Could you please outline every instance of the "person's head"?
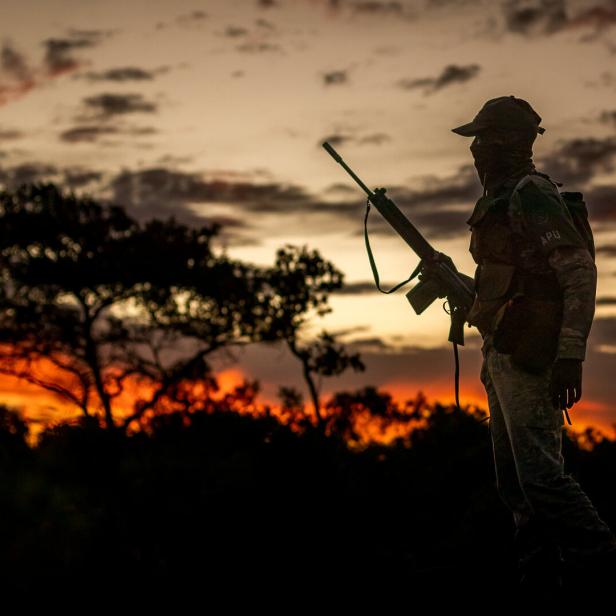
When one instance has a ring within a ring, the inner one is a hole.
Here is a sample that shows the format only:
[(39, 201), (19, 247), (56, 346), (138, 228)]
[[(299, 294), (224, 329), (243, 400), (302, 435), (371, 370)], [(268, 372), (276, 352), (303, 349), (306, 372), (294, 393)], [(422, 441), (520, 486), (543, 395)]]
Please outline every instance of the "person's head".
[(546, 130), (539, 126), (541, 118), (532, 108), (528, 102), (510, 95), (488, 100), (472, 121), (451, 130), (460, 135), (474, 137), (470, 147), (481, 182), (485, 185), (488, 180), (496, 181), (514, 173), (523, 172), (525, 167), (532, 166), (532, 147), (537, 134), (541, 134)]

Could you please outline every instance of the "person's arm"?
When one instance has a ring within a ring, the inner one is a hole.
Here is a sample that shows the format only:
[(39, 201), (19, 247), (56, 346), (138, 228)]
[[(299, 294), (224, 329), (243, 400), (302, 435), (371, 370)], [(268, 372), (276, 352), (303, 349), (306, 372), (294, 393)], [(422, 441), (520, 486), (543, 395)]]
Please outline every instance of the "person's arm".
[(585, 359), (586, 345), (595, 311), (595, 305), (597, 274), (595, 263), (587, 249), (569, 246), (557, 247), (549, 254), (548, 259), (550, 265), (554, 270), (563, 293), (563, 316), (558, 345), (557, 359), (574, 359), (582, 361)]
[(582, 397), (582, 363), (585, 358), (587, 340), (595, 311), (596, 267), (583, 239), (578, 232), (565, 205), (560, 198), (556, 189), (549, 181), (534, 177), (514, 196), (513, 221), (523, 232), (534, 239), (534, 245), (547, 259), (549, 265), (555, 273), (563, 295), (563, 317), (559, 334), (556, 359), (552, 367), (550, 390), (554, 406), (561, 409), (569, 408)]

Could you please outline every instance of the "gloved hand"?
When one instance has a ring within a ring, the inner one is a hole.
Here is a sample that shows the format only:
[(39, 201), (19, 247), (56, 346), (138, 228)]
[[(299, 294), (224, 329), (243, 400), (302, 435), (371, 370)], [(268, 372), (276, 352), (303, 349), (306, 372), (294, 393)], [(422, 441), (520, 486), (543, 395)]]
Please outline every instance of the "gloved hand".
[(563, 410), (571, 407), (580, 400), (582, 393), (581, 382), (582, 384), (582, 361), (575, 359), (557, 359), (553, 366), (551, 382), (551, 394), (554, 407)]

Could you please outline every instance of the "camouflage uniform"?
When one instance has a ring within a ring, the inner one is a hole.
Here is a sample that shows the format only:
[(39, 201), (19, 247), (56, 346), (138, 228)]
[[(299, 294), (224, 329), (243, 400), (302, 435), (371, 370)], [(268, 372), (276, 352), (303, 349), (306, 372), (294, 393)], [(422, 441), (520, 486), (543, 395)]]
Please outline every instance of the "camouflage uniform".
[(572, 562), (582, 562), (593, 554), (616, 548), (616, 537), (602, 520), (577, 482), (563, 470), (562, 443), (563, 413), (553, 406), (550, 390), (552, 363), (533, 373), (517, 365), (510, 354), (496, 351), (493, 333), (511, 295), (512, 282), (518, 272), (523, 271), (545, 291), (556, 286), (560, 299), (562, 319), (555, 346), (556, 358), (584, 359), (586, 342), (594, 314), (596, 281), (596, 270), (594, 262), (558, 194), (558, 190), (546, 175), (536, 172), (527, 178), (524, 184), (509, 198), (520, 177), (508, 179), (488, 197), (485, 193), (478, 201), (469, 222), (472, 230), (471, 251), (477, 264), (477, 297), (467, 319), (479, 328), (484, 339), (481, 378), (487, 392), (490, 415), (490, 429), (496, 474), (496, 484), (501, 499), (512, 512), (516, 528), (515, 540), (521, 569), (534, 561), (552, 557)]

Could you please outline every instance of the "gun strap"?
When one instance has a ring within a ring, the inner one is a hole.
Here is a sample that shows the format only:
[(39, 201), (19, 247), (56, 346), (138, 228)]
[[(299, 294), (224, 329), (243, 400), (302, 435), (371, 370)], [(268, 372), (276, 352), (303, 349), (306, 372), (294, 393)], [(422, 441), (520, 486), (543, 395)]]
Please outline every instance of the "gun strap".
[(459, 399), (459, 381), (460, 371), (459, 358), (458, 347), (457, 343), (453, 342), (454, 362), (455, 364), (454, 379), (455, 403), (458, 411), (461, 411)]
[[(379, 277), (377, 268), (370, 246), (367, 227), (368, 216), (370, 209), (370, 202), (367, 198), (367, 206), (364, 221), (364, 234), (365, 242), (370, 264), (372, 270), (376, 285), (379, 291), (388, 294), (393, 292), (414, 278), (417, 273), (416, 269), (408, 278), (391, 289), (387, 291), (382, 290), (379, 283)], [(454, 381), (455, 401), (457, 409), (461, 412), (459, 398), (459, 379), (460, 371), (458, 345), (453, 342), (454, 360), (455, 364)]]
[(376, 285), (379, 291), (386, 294), (392, 293), (414, 278), (416, 274), (416, 270), (405, 280), (396, 285), (391, 289), (386, 291), (381, 288), (379, 282), (379, 276), (377, 268), (370, 245), (368, 235), (367, 224), (370, 207), (370, 202), (367, 198), (367, 206), (364, 221), (364, 234), (365, 242), (370, 264)]

